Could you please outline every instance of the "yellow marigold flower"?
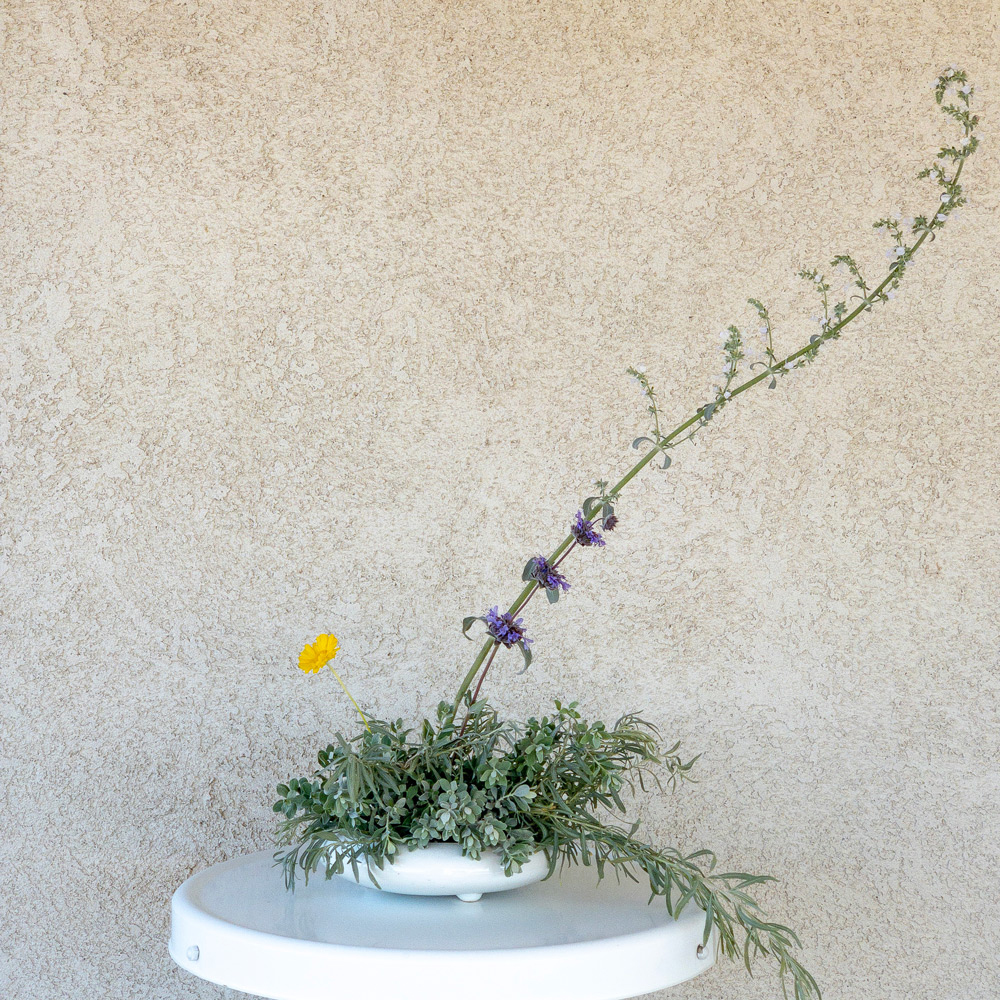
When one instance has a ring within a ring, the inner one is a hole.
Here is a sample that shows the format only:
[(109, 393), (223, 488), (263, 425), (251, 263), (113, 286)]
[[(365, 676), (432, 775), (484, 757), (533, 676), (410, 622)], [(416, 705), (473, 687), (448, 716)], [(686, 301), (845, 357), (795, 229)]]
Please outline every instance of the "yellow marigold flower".
[(306, 644), (299, 657), (298, 665), (300, 669), (307, 673), (317, 673), (333, 659), (335, 658), (339, 649), (338, 639), (332, 635), (324, 634), (316, 637), (314, 644)]

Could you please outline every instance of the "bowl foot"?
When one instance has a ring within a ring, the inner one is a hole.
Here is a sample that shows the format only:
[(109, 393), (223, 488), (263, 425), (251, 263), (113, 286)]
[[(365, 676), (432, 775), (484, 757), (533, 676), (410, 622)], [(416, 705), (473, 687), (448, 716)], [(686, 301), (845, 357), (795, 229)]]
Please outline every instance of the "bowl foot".
[(458, 899), (465, 902), (475, 902), (481, 899), (483, 893), (467, 893), (465, 894), (457, 894)]

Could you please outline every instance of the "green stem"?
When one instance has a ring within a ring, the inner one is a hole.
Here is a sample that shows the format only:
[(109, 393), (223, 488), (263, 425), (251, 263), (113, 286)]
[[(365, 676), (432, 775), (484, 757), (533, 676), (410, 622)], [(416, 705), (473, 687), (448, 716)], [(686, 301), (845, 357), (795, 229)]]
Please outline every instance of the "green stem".
[[(888, 276), (872, 291), (865, 296), (860, 305), (808, 344), (795, 351), (731, 391), (727, 403), (767, 379), (779, 374), (784, 367), (815, 351), (819, 344), (833, 338), (861, 313), (872, 307), (886, 287), (890, 285), (895, 276), (891, 269)], [(705, 406), (701, 406), (695, 413), (664, 437), (621, 477), (606, 495), (617, 498), (623, 488), (669, 444), (694, 425), (704, 419)], [(472, 666), (461, 682), (455, 698), (455, 712), (466, 694), (494, 643), (492, 636), (483, 646)], [(522, 591), (508, 610), (512, 615), (525, 605), (538, 585), (533, 580)], [(576, 539), (571, 532), (557, 547), (549, 558), (549, 562), (553, 563), (566, 552)], [(928, 237), (930, 230), (925, 230), (901, 261), (908, 262)], [(957, 184), (965, 162), (964, 157), (959, 163), (951, 183)], [(930, 218), (934, 218), (938, 210), (936, 207)]]
[[(474, 705), (478, 697), (480, 690), (491, 665), (500, 646), (500, 642), (495, 642), (493, 650), (486, 661), (477, 685), (471, 700)], [(463, 730), (464, 733), (464, 725)]]

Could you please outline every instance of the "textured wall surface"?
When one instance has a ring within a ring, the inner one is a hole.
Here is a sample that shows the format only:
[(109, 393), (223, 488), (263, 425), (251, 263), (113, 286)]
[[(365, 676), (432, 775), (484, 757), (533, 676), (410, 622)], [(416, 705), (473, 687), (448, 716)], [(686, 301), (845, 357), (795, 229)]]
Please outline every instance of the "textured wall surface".
[[(936, 192), (913, 178), (948, 133), (928, 84), (953, 59), (977, 81), (987, 142), (966, 173), (971, 205), (921, 257), (896, 300), (855, 326), (807, 372), (730, 409), (664, 473), (641, 476), (627, 497), (614, 543), (571, 562), (572, 599), (531, 612), (537, 662), (523, 678), (507, 660), (491, 695), (509, 713), (538, 712), (561, 694), (606, 717), (636, 707), (702, 757), (699, 786), (636, 804), (652, 835), (684, 848), (714, 847), (730, 867), (781, 873), (767, 903), (803, 933), (807, 958), (830, 998), (986, 999), (1000, 995), (998, 672), (1000, 575), (998, 281), (997, 6), (989, 0), (581, 4), (227, 0), (7, 0), (0, 13), (3, 79), (0, 250), (0, 621), (3, 835), (0, 839), (0, 993), (5, 998), (236, 998), (174, 969), (166, 952), (169, 893), (196, 868), (270, 843), (272, 784), (307, 768), (334, 729), (355, 725), (331, 678), (301, 676), (292, 658), (318, 631), (336, 631), (354, 693), (380, 715), (416, 717), (453, 690), (471, 655), (456, 623), (514, 595), (525, 557), (557, 541), (593, 478), (623, 468), (645, 415), (624, 366), (645, 362), (668, 414), (683, 417), (705, 397), (722, 325), (749, 322), (748, 294), (771, 304), (781, 345), (801, 343), (816, 309), (794, 272), (849, 249), (873, 272), (887, 263), (870, 221), (888, 211), (925, 212)], [(769, 969), (752, 981), (728, 964), (669, 994), (679, 1000), (775, 998)]]

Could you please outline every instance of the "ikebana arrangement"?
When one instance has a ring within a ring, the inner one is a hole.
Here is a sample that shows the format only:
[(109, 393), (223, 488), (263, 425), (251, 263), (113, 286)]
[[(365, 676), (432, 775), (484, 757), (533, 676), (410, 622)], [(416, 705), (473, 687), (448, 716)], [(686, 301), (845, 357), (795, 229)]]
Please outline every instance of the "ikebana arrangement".
[(723, 367), (710, 398), (672, 430), (664, 433), (654, 387), (641, 366), (627, 369), (643, 395), (653, 427), (632, 445), (644, 454), (614, 485), (600, 480), (572, 517), (568, 534), (549, 555), (535, 554), (525, 562), (522, 590), (505, 612), (497, 606), (463, 621), (463, 633), (482, 627), (483, 643), (451, 699), (440, 703), (435, 718), (414, 727), (367, 717), (331, 666), (339, 646), (333, 635), (322, 635), (303, 649), (298, 665), (309, 674), (329, 667), (343, 687), (364, 724), (355, 736), (340, 735), (318, 754), (318, 771), (277, 786), (278, 854), (290, 889), (298, 872), (353, 876), (374, 885), (412, 852), (444, 844), (471, 862), (489, 858), (512, 878), (543, 857), (539, 877), (547, 877), (566, 864), (593, 865), (600, 878), (610, 871), (647, 882), (672, 915), (693, 904), (705, 913), (704, 946), (714, 939), (720, 953), (742, 960), (749, 972), (754, 959), (768, 955), (776, 962), (783, 990), (799, 1000), (820, 997), (818, 983), (796, 956), (800, 940), (790, 928), (767, 919), (751, 890), (771, 877), (722, 870), (710, 850), (686, 852), (645, 842), (626, 818), (625, 796), (637, 789), (674, 787), (690, 778), (695, 759), (684, 760), (678, 743), (663, 749), (655, 728), (636, 714), (625, 714), (613, 724), (583, 720), (573, 703), (556, 702), (552, 713), (522, 722), (501, 719), (481, 692), (499, 653), (517, 648), (527, 669), (533, 655), (523, 612), (538, 594), (554, 604), (571, 589), (565, 562), (577, 549), (602, 547), (617, 526), (620, 495), (636, 475), (656, 461), (669, 468), (673, 448), (694, 436), (739, 397), (759, 385), (773, 389), (781, 379), (813, 362), (821, 348), (861, 315), (893, 297), (914, 258), (965, 202), (960, 179), (967, 158), (976, 151), (978, 117), (971, 112), (972, 87), (963, 71), (951, 66), (934, 81), (936, 103), (961, 131), (954, 144), (944, 146), (919, 177), (934, 181), (939, 189), (929, 213), (904, 220), (898, 213), (874, 222), (875, 229), (890, 240), (887, 275), (870, 284), (852, 255), (834, 255), (829, 271), (801, 270), (821, 301), (816, 329), (800, 347), (779, 357), (769, 311), (757, 298), (748, 300), (755, 316), (753, 336), (733, 324), (720, 334)]

